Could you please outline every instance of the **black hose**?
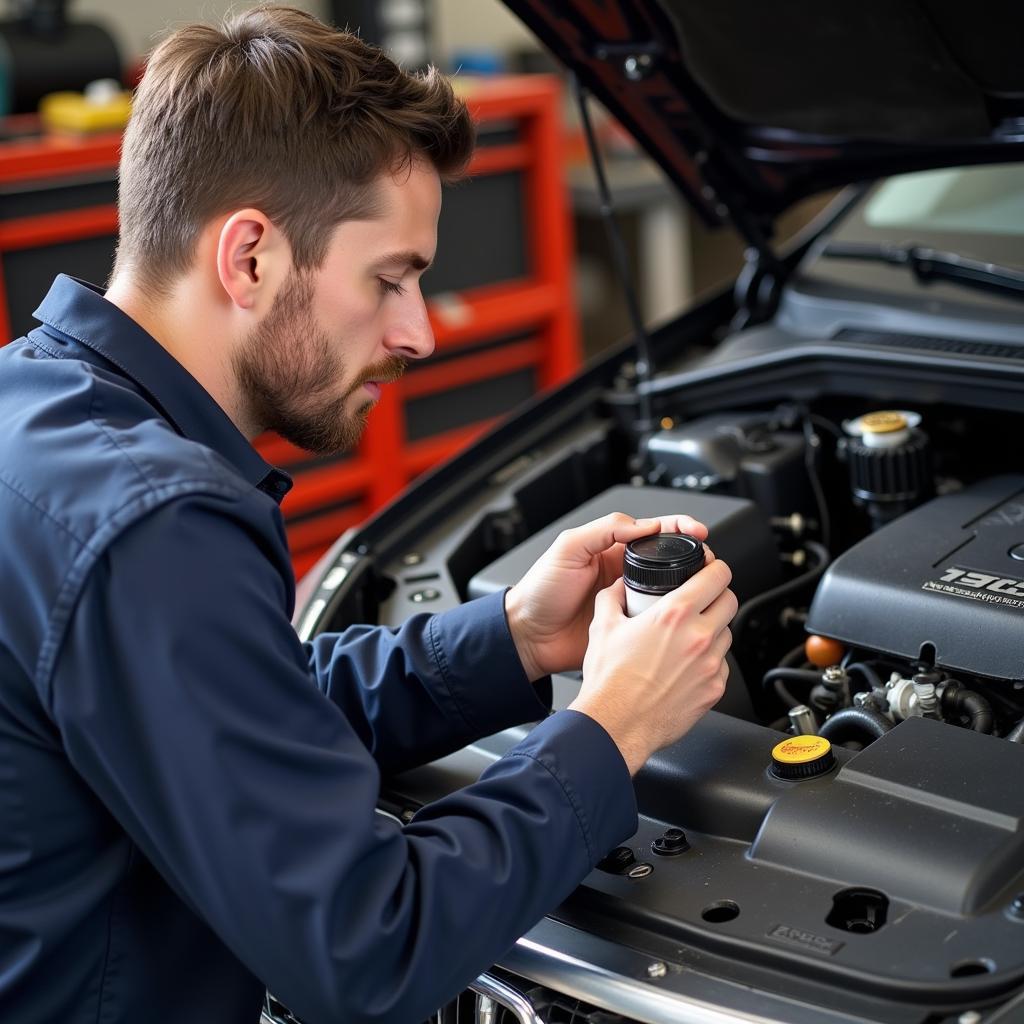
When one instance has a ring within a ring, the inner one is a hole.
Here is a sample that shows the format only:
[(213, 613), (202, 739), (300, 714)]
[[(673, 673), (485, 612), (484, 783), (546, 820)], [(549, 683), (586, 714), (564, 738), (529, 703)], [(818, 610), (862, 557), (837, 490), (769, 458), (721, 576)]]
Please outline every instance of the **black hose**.
[(802, 426), (805, 439), (804, 458), (805, 468), (819, 514), (819, 529), (823, 544), (826, 548), (830, 545), (831, 534), (830, 517), (827, 503), (818, 470), (817, 457), (821, 443), (810, 421), (805, 419)]
[(769, 670), (764, 676), (762, 682), (763, 687), (766, 688), (777, 680), (815, 685), (821, 681), (821, 673), (816, 670), (809, 670), (786, 667), (780, 667)]
[(772, 686), (776, 694), (783, 704), (789, 708), (795, 707), (806, 702), (793, 696), (786, 686), (786, 682), (795, 682), (813, 686), (821, 681), (821, 672), (787, 667), (780, 667), (769, 670), (762, 679), (762, 685), (765, 690)]
[(990, 702), (980, 694), (963, 687), (954, 681), (948, 682), (942, 692), (942, 702), (943, 710), (957, 717), (964, 716), (969, 719), (968, 727), (974, 731), (991, 734), (994, 726), (994, 718)]
[(774, 691), (781, 702), (788, 708), (794, 708), (806, 702), (795, 698), (788, 689), (782, 679), (775, 679), (773, 685)]
[(823, 574), (831, 559), (827, 548), (815, 541), (805, 540), (803, 546), (812, 553), (817, 560), (817, 564), (796, 578), (789, 580), (746, 601), (738, 610), (731, 625), (733, 635), (739, 638), (746, 626), (747, 620), (764, 605), (785, 596), (791, 591), (816, 581)]
[(1006, 735), (1005, 739), (1013, 743), (1024, 743), (1024, 719), (1021, 719), (1011, 731)]
[(869, 684), (872, 689), (883, 689), (883, 684), (880, 678), (873, 668), (863, 662), (854, 662), (846, 666), (846, 672), (858, 672)]
[(808, 662), (806, 657), (805, 642), (802, 642), (793, 648), (784, 656), (779, 660), (779, 667), (792, 668), (803, 668)]
[(883, 736), (893, 728), (893, 723), (880, 713), (862, 707), (853, 707), (840, 710), (827, 719), (819, 729), (818, 735), (835, 743), (840, 743), (850, 740), (865, 741), (870, 742)]
[(991, 734), (993, 726), (993, 716), (991, 706), (984, 697), (974, 691), (962, 690), (958, 696), (959, 710), (969, 718), (969, 726), (972, 730), (987, 734)]

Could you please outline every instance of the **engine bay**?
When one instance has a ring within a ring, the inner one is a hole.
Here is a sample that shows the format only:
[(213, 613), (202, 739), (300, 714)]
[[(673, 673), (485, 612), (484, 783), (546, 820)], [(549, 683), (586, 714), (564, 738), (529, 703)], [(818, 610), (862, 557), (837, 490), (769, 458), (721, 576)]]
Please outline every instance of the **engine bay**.
[[(1017, 640), (1024, 601), (1024, 476), (999, 473), (1000, 453), (978, 443), (997, 417), (948, 408), (879, 409), (842, 399), (834, 416), (796, 404), (678, 419), (668, 416), (636, 448), (620, 443), (613, 419), (583, 416), (548, 449), (541, 445), (493, 472), (454, 516), (441, 517), (377, 567), (375, 614), (382, 623), (399, 623), (413, 610), (436, 610), (513, 584), (560, 530), (617, 510), (639, 517), (685, 512), (707, 523), (711, 548), (731, 565), (739, 601), (726, 696), (682, 741), (654, 756), (635, 779), (642, 824), (631, 841), (608, 856), (553, 918), (593, 933), (640, 928), (652, 953), (668, 942), (675, 958), (729, 974), (730, 957), (758, 970), (838, 986), (851, 1005), (913, 998), (967, 1006), (1008, 991), (1024, 979), (1024, 795), (1016, 781), (1024, 767), (1024, 664)], [(385, 805), (400, 816), (472, 779), (523, 735), (514, 728), (385, 784)], [(788, 737), (825, 737), (832, 745), (836, 763), (822, 775), (793, 781), (772, 774), (773, 749)], [(567, 707), (579, 690), (580, 674), (571, 671), (553, 679), (554, 708)]]

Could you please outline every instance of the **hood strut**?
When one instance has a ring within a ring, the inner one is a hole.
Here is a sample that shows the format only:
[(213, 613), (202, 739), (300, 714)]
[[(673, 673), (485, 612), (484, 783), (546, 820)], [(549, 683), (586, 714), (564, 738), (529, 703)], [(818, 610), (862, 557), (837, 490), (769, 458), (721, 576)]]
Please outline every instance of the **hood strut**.
[(776, 312), (783, 285), (788, 272), (786, 265), (779, 259), (770, 243), (768, 234), (751, 214), (737, 204), (728, 208), (728, 214), (739, 233), (747, 244), (744, 254), (744, 265), (737, 278), (734, 288), (734, 295), (737, 311), (732, 322), (732, 329), (739, 329), (764, 322), (772, 317)]
[[(786, 269), (774, 252), (762, 223), (738, 202), (730, 204), (724, 197), (738, 195), (734, 189), (717, 189), (716, 182), (726, 167), (717, 167), (713, 157), (714, 141), (706, 127), (698, 120), (697, 124), (705, 136), (705, 144), (695, 157), (705, 177), (705, 198), (715, 201), (717, 216), (723, 221), (730, 221), (746, 243), (745, 263), (735, 285), (736, 315), (732, 326), (737, 329), (770, 319), (776, 311)], [(654, 373), (647, 354), (647, 338), (640, 315), (634, 289), (628, 275), (624, 249), (615, 222), (600, 155), (595, 144), (586, 103), (586, 93), (578, 76), (574, 76), (577, 102), (601, 199), (601, 209), (621, 284), (624, 290), (638, 347), (637, 384), (642, 386)], [(638, 83), (654, 74), (664, 53), (663, 45), (656, 40), (615, 42), (603, 40), (592, 50), (594, 59), (619, 65), (626, 80)], [(652, 411), (645, 407), (642, 387), (640, 417), (649, 424)]]
[(787, 269), (777, 258), (770, 247), (760, 249), (750, 246), (744, 251), (744, 265), (737, 278), (734, 288), (734, 298), (737, 308), (731, 324), (733, 331), (768, 321), (776, 312)]
[(635, 392), (638, 400), (638, 418), (635, 425), (638, 433), (642, 435), (653, 429), (652, 402), (646, 386), (653, 377), (649, 340), (640, 310), (637, 294), (631, 277), (625, 245), (614, 216), (613, 202), (593, 128), (587, 102), (587, 93), (578, 77), (574, 75), (573, 82), (581, 120), (597, 184), (600, 201), (600, 210), (610, 245), (616, 273), (624, 293), (637, 348)]

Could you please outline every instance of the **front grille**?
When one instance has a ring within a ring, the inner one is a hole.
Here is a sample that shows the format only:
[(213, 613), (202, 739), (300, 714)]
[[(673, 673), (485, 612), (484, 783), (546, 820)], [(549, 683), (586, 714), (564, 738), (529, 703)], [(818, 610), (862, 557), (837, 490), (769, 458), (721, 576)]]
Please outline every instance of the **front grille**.
[[(472, 986), (442, 1008), (423, 1024), (637, 1024), (633, 1020), (595, 1007), (582, 1001), (542, 986), (537, 986), (503, 972), (500, 977), (497, 973), (482, 974)], [(260, 1024), (303, 1024), (277, 1000), (268, 993)]]
[(870, 345), (936, 351), (954, 354), (1024, 361), (1024, 342), (1020, 345), (920, 335), (901, 334), (857, 329), (843, 329), (836, 334), (833, 340), (854, 344)]

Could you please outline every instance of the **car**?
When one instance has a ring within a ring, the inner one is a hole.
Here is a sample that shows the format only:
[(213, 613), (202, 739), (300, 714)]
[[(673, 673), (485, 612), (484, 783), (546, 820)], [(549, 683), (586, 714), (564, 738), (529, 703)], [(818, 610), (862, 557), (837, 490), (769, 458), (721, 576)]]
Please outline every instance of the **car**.
[[(295, 624), (303, 639), (359, 621), (397, 625), (413, 612), (446, 608), (513, 583), (560, 530), (616, 509), (638, 517), (686, 511), (707, 523), (713, 549), (732, 566), (739, 601), (726, 697), (680, 742), (654, 756), (636, 777), (639, 830), (457, 1000), (437, 1011), (437, 1024), (531, 1022), (975, 1024), (1024, 1020), (1024, 216), (1024, 79), (1016, 44), (1024, 35), (1024, 9), (943, 3), (757, 4), (735, 0), (506, 0), (591, 93), (631, 131), (708, 223), (731, 223), (747, 242), (746, 265), (735, 283), (647, 335), (643, 328), (559, 389), (537, 398), (338, 542), (303, 583)], [(515, 728), (383, 783), (380, 811), (405, 821), (421, 806), (471, 781), (524, 734)], [(773, 243), (773, 224), (799, 199), (843, 185), (845, 190), (787, 247)], [(554, 677), (555, 707), (566, 707), (580, 687), (578, 672)], [(271, 998), (266, 1019), (287, 1019)]]

